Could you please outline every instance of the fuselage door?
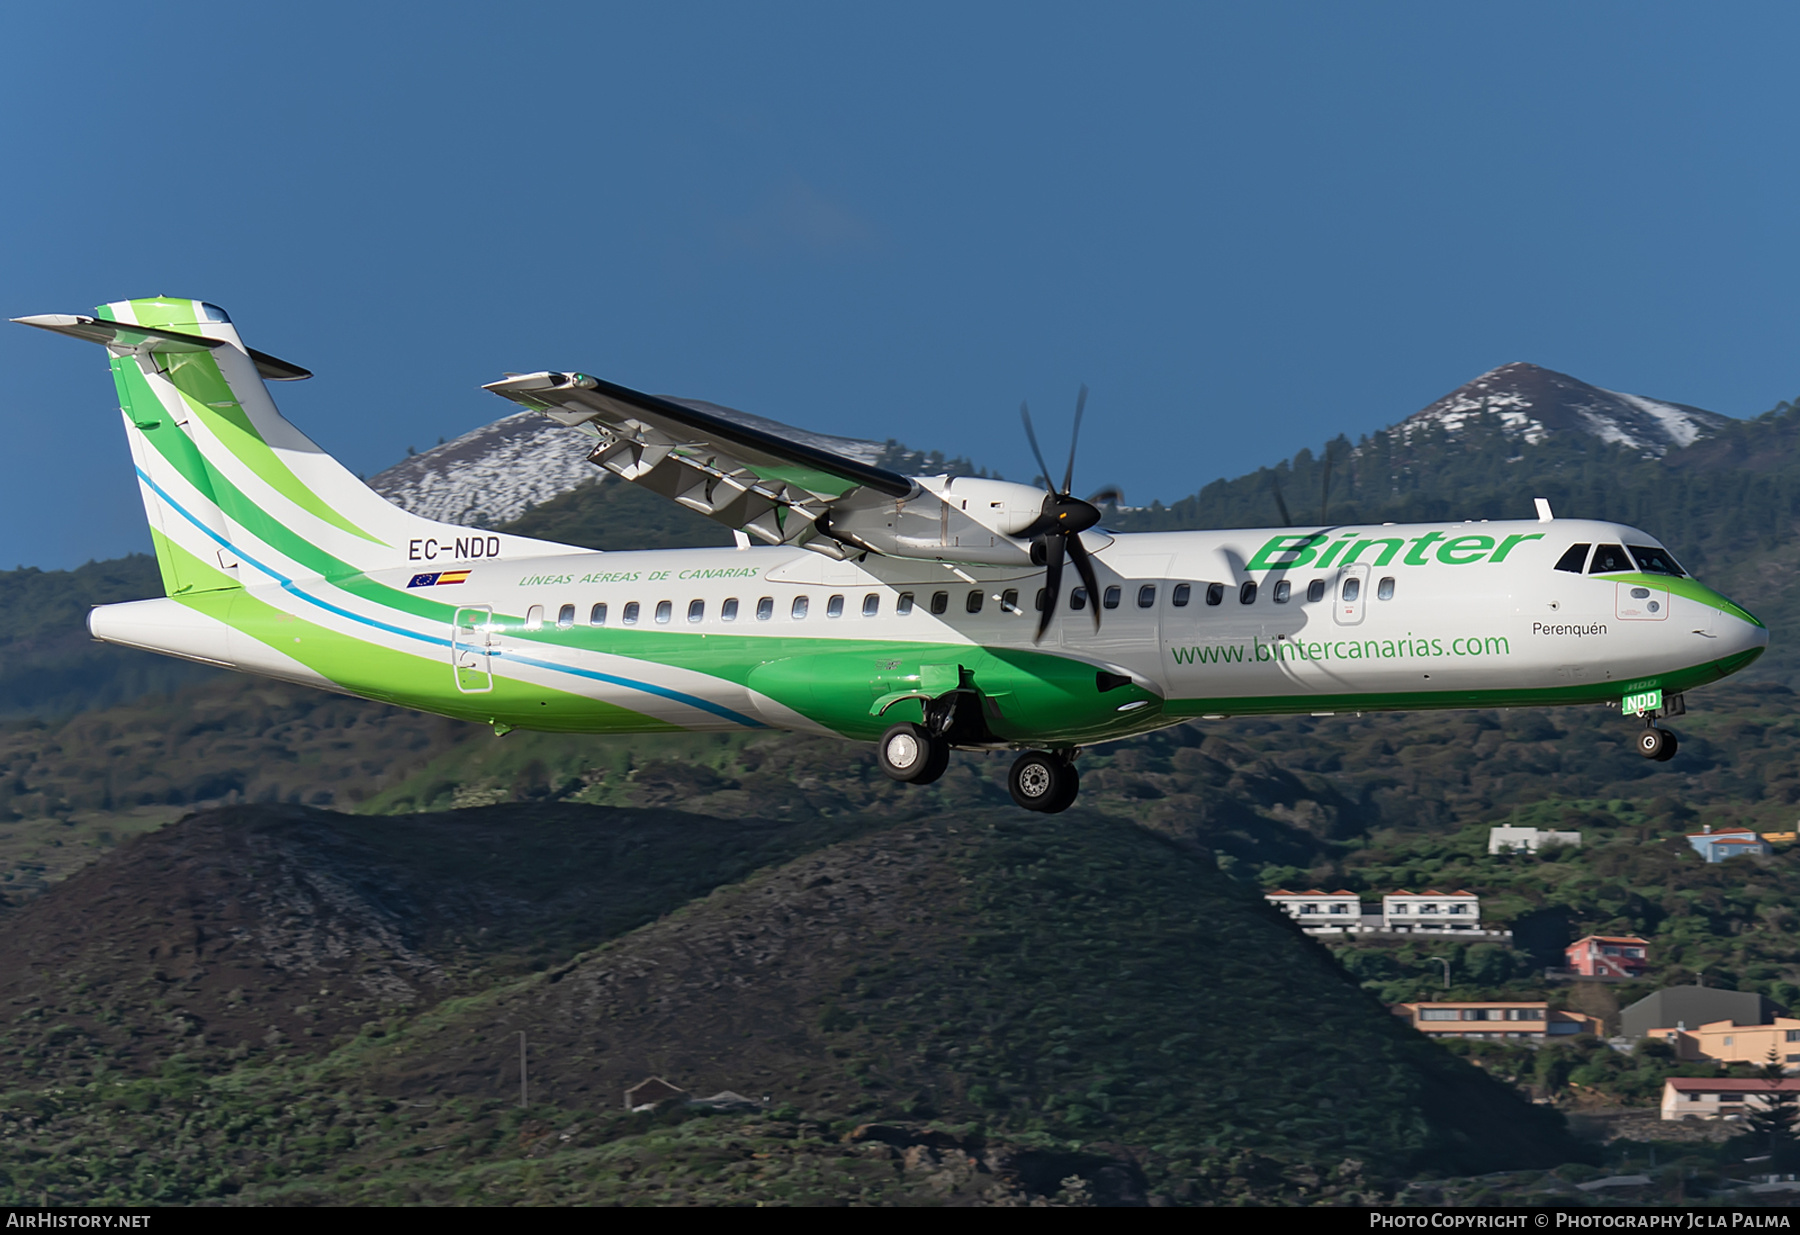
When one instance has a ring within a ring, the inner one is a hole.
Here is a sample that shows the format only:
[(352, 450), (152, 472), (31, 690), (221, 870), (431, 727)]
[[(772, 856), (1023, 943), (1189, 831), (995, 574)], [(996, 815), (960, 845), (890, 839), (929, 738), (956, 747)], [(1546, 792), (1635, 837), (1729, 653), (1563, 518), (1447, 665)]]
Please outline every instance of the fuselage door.
[(494, 640), (491, 606), (459, 607), (455, 612), (451, 636), (451, 658), (456, 688), (463, 693), (484, 693), (492, 690), (491, 658)]
[(1354, 564), (1340, 570), (1333, 601), (1333, 610), (1336, 623), (1341, 626), (1355, 626), (1360, 624), (1363, 618), (1369, 582), (1370, 567), (1366, 564)]

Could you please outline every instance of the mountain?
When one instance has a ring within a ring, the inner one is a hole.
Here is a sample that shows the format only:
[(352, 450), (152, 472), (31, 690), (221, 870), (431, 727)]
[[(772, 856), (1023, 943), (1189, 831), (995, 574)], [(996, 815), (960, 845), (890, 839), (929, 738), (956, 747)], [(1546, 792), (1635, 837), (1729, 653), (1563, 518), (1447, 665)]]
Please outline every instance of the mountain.
[[(10, 1116), (0, 1148), (0, 1203), (277, 1201), (296, 1188), (340, 1202), (488, 1198), (486, 1188), (551, 1187), (537, 1199), (588, 1200), (815, 1201), (897, 1193), (921, 1163), (962, 1165), (975, 1203), (992, 1183), (1030, 1194), (1017, 1154), (1066, 1154), (1039, 1194), (1085, 1176), (1090, 1195), (1136, 1204), (1339, 1188), (1385, 1194), (1399, 1175), (1550, 1166), (1586, 1155), (1553, 1112), (1536, 1107), (1387, 1014), (1320, 948), (1197, 849), (1090, 811), (1036, 819), (1005, 808), (875, 827), (850, 815), (809, 823), (703, 818), (667, 811), (530, 805), (360, 820), (297, 807), (240, 807), (194, 817), (128, 844), (9, 917), (0, 951), (0, 1107)], [(674, 1103), (647, 1122), (619, 1110), (626, 1087), (658, 1074), (698, 1095), (736, 1089), (759, 1136), (811, 1155), (808, 1190), (768, 1189), (750, 1144), (680, 1146), (665, 1129), (712, 1115)], [(519, 1033), (527, 1039), (531, 1106), (518, 1110)]]
[[(377, 493), (415, 514), (447, 522), (491, 528), (519, 518), (532, 508), (604, 475), (586, 457), (595, 440), (532, 411), (517, 412), (407, 459), (376, 475), (368, 482)], [(816, 433), (705, 401), (670, 398), (680, 405), (869, 463), (879, 462), (889, 448), (881, 443)]]
[(1662, 457), (1672, 448), (1685, 448), (1733, 423), (1730, 418), (1703, 409), (1602, 389), (1565, 374), (1524, 362), (1514, 362), (1486, 372), (1406, 419), (1389, 431), (1407, 440), (1419, 427), (1430, 425), (1454, 437), (1472, 417), (1492, 413), (1507, 434), (1534, 445), (1558, 434), (1583, 434)]

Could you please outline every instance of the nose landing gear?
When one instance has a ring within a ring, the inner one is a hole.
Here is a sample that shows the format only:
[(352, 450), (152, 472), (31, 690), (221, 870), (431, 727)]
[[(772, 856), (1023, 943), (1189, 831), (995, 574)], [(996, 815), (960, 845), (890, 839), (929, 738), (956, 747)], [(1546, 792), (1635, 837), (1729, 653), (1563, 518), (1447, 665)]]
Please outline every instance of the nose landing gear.
[(1676, 755), (1678, 747), (1678, 738), (1673, 732), (1656, 727), (1652, 724), (1646, 727), (1637, 740), (1637, 748), (1640, 754), (1649, 759), (1659, 762), (1667, 762)]
[(1627, 705), (1640, 701), (1647, 705), (1646, 709), (1632, 713), (1642, 716), (1646, 726), (1636, 741), (1638, 752), (1647, 759), (1665, 763), (1675, 757), (1678, 747), (1678, 738), (1673, 732), (1657, 727), (1656, 720), (1660, 717), (1685, 715), (1685, 703), (1680, 693), (1661, 697), (1658, 691), (1656, 696), (1627, 697)]

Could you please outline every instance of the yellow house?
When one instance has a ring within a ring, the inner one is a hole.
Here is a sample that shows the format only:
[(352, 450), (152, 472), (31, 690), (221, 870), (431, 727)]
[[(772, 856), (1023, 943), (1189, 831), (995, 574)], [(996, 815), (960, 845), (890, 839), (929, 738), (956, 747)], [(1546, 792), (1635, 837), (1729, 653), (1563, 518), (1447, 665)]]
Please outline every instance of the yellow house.
[(1654, 1029), (1649, 1036), (1667, 1041), (1675, 1047), (1679, 1059), (1690, 1061), (1708, 1061), (1762, 1064), (1767, 1062), (1772, 1048), (1788, 1070), (1800, 1070), (1800, 1018), (1776, 1017), (1771, 1024), (1741, 1025), (1731, 1020), (1712, 1022), (1691, 1029), (1684, 1026)]

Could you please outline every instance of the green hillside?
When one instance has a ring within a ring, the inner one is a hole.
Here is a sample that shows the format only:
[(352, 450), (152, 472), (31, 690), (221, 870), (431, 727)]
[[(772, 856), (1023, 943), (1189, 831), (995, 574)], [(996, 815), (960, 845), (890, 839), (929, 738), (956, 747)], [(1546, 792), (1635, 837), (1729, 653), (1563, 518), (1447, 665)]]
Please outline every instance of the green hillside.
[[(978, 811), (894, 826), (726, 823), (667, 812), (516, 808), (378, 820), (239, 807), (140, 838), (17, 912), (0, 944), (0, 1103), (12, 1115), (0, 1151), (0, 1203), (518, 1201), (895, 1201), (1083, 1199), (1375, 1198), (1410, 1174), (1542, 1167), (1586, 1156), (1555, 1116), (1417, 1036), (1356, 988), (1329, 957), (1196, 850), (1104, 816)], [(675, 1107), (648, 1118), (619, 1110), (624, 1088), (654, 1073), (703, 1095), (729, 1088), (752, 1097), (747, 1112), (715, 1116)], [(518, 1110), (518, 1032), (526, 1033), (532, 1101)]]

